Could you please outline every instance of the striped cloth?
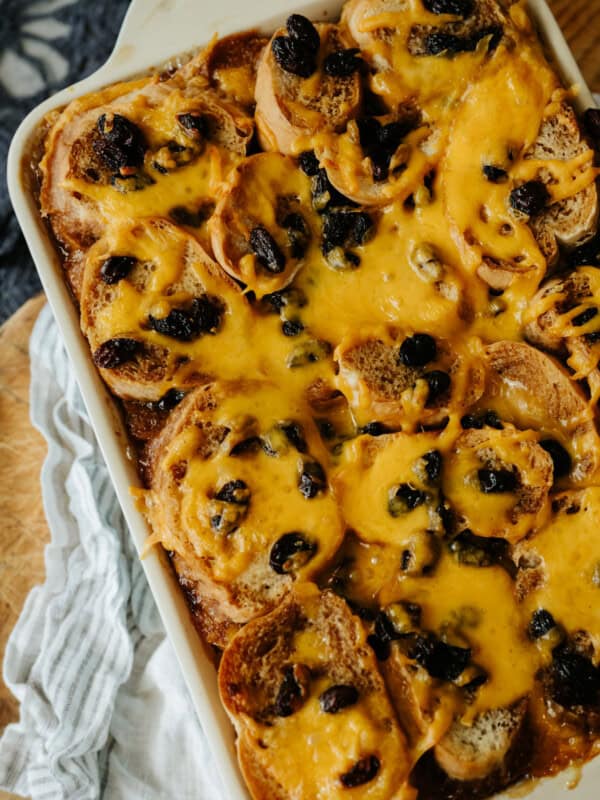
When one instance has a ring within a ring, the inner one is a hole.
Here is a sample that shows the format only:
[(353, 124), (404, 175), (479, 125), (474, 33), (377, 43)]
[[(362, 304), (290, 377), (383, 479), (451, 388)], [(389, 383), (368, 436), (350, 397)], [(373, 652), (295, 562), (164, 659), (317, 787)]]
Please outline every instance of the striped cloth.
[(224, 794), (173, 653), (166, 636), (121, 513), (50, 310), (46, 306), (37, 320), (30, 344), (32, 370), (31, 413), (33, 422), (47, 440), (49, 451), (42, 470), (43, 499), (52, 539), (46, 550), (46, 582), (32, 591), (7, 645), (3, 679), (21, 703), (21, 722), (7, 727), (0, 742), (0, 788), (39, 800), (105, 798), (135, 800), (222, 800)]

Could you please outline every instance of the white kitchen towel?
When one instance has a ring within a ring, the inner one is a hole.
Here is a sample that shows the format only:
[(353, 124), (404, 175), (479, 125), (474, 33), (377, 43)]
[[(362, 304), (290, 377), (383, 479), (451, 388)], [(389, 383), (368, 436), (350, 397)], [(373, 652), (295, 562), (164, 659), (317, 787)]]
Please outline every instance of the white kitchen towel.
[(4, 663), (4, 681), (22, 704), (20, 722), (6, 728), (0, 743), (0, 788), (38, 800), (96, 800), (222, 800), (225, 796), (205, 740), (126, 527), (50, 309), (45, 307), (38, 318), (31, 339), (31, 417), (49, 445), (42, 473), (42, 493), (52, 540), (45, 552), (46, 581), (30, 593), (21, 616), (9, 640)]

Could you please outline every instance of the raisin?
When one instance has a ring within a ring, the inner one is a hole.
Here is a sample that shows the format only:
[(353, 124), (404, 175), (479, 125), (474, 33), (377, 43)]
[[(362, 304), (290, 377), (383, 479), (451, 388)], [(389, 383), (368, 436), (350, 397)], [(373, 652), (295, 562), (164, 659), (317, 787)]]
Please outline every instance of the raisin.
[(208, 122), (206, 117), (197, 113), (190, 112), (179, 114), (177, 117), (178, 122), (184, 129), (188, 135), (197, 140), (201, 140), (207, 137), (208, 131)]
[(327, 55), (323, 63), (323, 68), (326, 75), (333, 77), (348, 77), (359, 70), (362, 64), (362, 60), (359, 55), (360, 51), (358, 48), (350, 48), (333, 52)]
[(310, 339), (296, 346), (289, 355), (286, 362), (286, 366), (291, 369), (295, 369), (316, 363), (330, 355), (331, 351), (331, 346), (328, 342)]
[(388, 640), (384, 641), (374, 634), (370, 634), (367, 638), (367, 642), (373, 650), (378, 661), (386, 661), (390, 654), (390, 644)]
[(288, 440), (297, 451), (301, 453), (307, 453), (308, 448), (301, 425), (295, 422), (287, 422), (281, 423), (280, 427)]
[(595, 108), (591, 108), (586, 110), (583, 117), (586, 130), (590, 137), (593, 139), (596, 144), (600, 144), (600, 109)]
[(423, 5), (428, 11), (437, 15), (446, 14), (458, 16), (465, 18), (472, 13), (474, 5), (473, 0), (423, 0)]
[(506, 565), (508, 556), (508, 541), (499, 537), (478, 537), (469, 530), (464, 530), (450, 542), (449, 549), (461, 564), (479, 567), (487, 567), (499, 564)]
[(230, 452), (230, 456), (236, 457), (248, 454), (255, 454), (263, 448), (263, 443), (260, 437), (256, 436), (251, 436), (241, 441), (232, 447)]
[(282, 323), (282, 330), (283, 334), (287, 337), (295, 337), (299, 335), (304, 329), (304, 325), (298, 321), (293, 321), (287, 320)]
[(336, 190), (332, 185), (329, 180), (325, 169), (319, 168), (315, 175), (312, 176), (311, 183), (312, 204), (314, 208), (318, 213), (322, 213), (327, 207), (351, 206), (355, 206), (356, 204)]
[(285, 217), (282, 222), (282, 226), (287, 230), (291, 254), (293, 259), (301, 259), (305, 255), (310, 239), (310, 231), (302, 215), (297, 212), (292, 212)]
[(225, 502), (240, 505), (246, 505), (249, 503), (250, 495), (250, 491), (246, 483), (243, 480), (238, 479), (227, 482), (215, 495), (216, 499)]
[(517, 478), (514, 472), (507, 469), (491, 469), (483, 468), (478, 470), (478, 478), (481, 491), (486, 494), (493, 494), (513, 492), (517, 487)]
[(427, 501), (427, 494), (407, 483), (403, 483), (397, 486), (393, 486), (388, 493), (388, 513), (393, 517), (397, 517), (408, 512), (413, 510)]
[(467, 48), (469, 44), (468, 40), (462, 38), (456, 35), (440, 31), (436, 31), (426, 36), (424, 44), (425, 50), (427, 55), (439, 55), (446, 52), (452, 54), (462, 52)]
[(174, 206), (169, 212), (169, 216), (176, 224), (195, 228), (199, 228), (212, 214), (213, 208), (208, 209), (204, 206), (197, 210), (191, 210), (183, 206)]
[(96, 366), (105, 369), (113, 369), (132, 360), (137, 355), (141, 348), (141, 343), (134, 339), (123, 337), (118, 337), (106, 341), (95, 350), (93, 354), (93, 359)]
[(389, 433), (389, 428), (380, 422), (374, 421), (367, 424), (360, 429), (360, 433), (376, 437)]
[(172, 388), (171, 388), (159, 399), (156, 405), (159, 411), (164, 412), (170, 411), (180, 403), (185, 398), (185, 392)]
[(386, 180), (391, 160), (402, 140), (410, 130), (414, 127), (415, 121), (409, 118), (405, 120), (392, 122), (382, 125), (377, 118), (364, 118), (358, 122), (360, 143), (364, 153), (371, 161), (374, 181)]
[(97, 121), (97, 129), (101, 137), (93, 140), (93, 149), (107, 167), (115, 172), (119, 172), (124, 167), (136, 168), (142, 165), (147, 145), (144, 135), (136, 125), (126, 118), (119, 114), (114, 114), (109, 122), (106, 114), (102, 114)]
[(549, 454), (552, 459), (555, 479), (565, 477), (570, 473), (572, 467), (572, 463), (570, 455), (560, 443), (553, 439), (546, 439), (539, 442), (540, 446)]
[(424, 454), (423, 459), (425, 463), (425, 470), (428, 478), (433, 484), (440, 479), (443, 461), (442, 455), (439, 450), (433, 450)]
[(499, 430), (503, 430), (503, 425), (497, 415), (494, 411), (489, 410), (465, 415), (461, 418), (461, 425), (463, 429), (475, 429), (480, 430), (487, 426)]
[(416, 637), (416, 643), (408, 655), (414, 659), (428, 672), (431, 677), (446, 681), (452, 681), (458, 678), (467, 666), (471, 657), (471, 652), (470, 648), (457, 647), (443, 642), (432, 635)]
[(513, 209), (528, 216), (534, 216), (542, 211), (550, 198), (547, 188), (543, 182), (536, 180), (531, 180), (512, 190), (510, 197), (510, 203)]
[(331, 714), (335, 714), (345, 708), (356, 704), (359, 698), (359, 692), (354, 686), (345, 684), (339, 684), (330, 687), (321, 694), (319, 698), (320, 707), (323, 712)]
[(314, 151), (305, 151), (299, 154), (298, 160), (300, 169), (308, 176), (311, 177), (315, 176), (319, 170), (319, 162), (314, 153)]
[(215, 299), (206, 295), (194, 299), (188, 308), (173, 308), (165, 318), (156, 318), (150, 315), (149, 322), (151, 328), (162, 335), (184, 342), (189, 342), (204, 334), (214, 334), (220, 326), (223, 309), (222, 305)]
[(286, 27), (289, 37), (293, 39), (303, 46), (311, 53), (316, 54), (320, 47), (320, 39), (318, 31), (310, 20), (304, 16), (299, 14), (293, 14), (286, 20)]
[(551, 686), (551, 695), (556, 702), (567, 708), (583, 705), (596, 705), (600, 698), (600, 670), (593, 665), (591, 661), (573, 650), (570, 646), (565, 644), (554, 649), (552, 666), (550, 670)]
[(128, 256), (111, 256), (104, 261), (100, 270), (100, 275), (104, 283), (111, 285), (117, 284), (121, 280), (125, 278), (133, 268), (137, 262), (136, 258)]
[(434, 338), (427, 334), (417, 333), (404, 340), (400, 348), (399, 355), (399, 361), (405, 366), (411, 368), (422, 367), (435, 359), (437, 355), (437, 346)]
[(434, 370), (424, 374), (423, 377), (427, 382), (428, 386), (428, 395), (426, 405), (427, 407), (441, 396), (447, 393), (451, 384), (451, 379), (449, 374), (440, 370)]
[(504, 182), (508, 179), (508, 175), (507, 171), (499, 167), (492, 165), (483, 165), (483, 172), (486, 179), (490, 182), (495, 184)]
[(315, 53), (307, 48), (304, 43), (286, 36), (276, 36), (272, 42), (272, 52), (276, 62), (281, 69), (291, 74), (304, 78), (310, 77), (316, 71), (316, 60)]
[(537, 609), (532, 615), (528, 628), (528, 634), (530, 639), (535, 640), (544, 636), (557, 625), (551, 613), (544, 609)]
[(323, 241), (322, 248), (325, 255), (337, 247), (347, 247), (361, 245), (368, 239), (373, 227), (373, 219), (365, 212), (358, 212), (338, 211), (336, 212), (329, 212), (325, 215), (323, 227)]
[(301, 707), (305, 692), (302, 686), (297, 680), (295, 675), (293, 666), (289, 665), (284, 668), (283, 678), (278, 691), (274, 706), (274, 713), (280, 717), (287, 717), (291, 715)]
[(303, 534), (296, 532), (290, 532), (281, 536), (273, 545), (270, 552), (269, 561), (270, 567), (278, 574), (283, 575), (297, 570), (304, 566), (313, 556), (316, 551), (316, 545), (307, 541)]
[(384, 611), (380, 611), (376, 616), (374, 628), (374, 635), (382, 642), (390, 642), (398, 639), (399, 637), (392, 622)]
[(598, 315), (598, 309), (594, 307), (591, 307), (582, 312), (571, 320), (572, 325), (576, 327), (580, 327), (586, 324)]
[(307, 499), (311, 499), (327, 489), (327, 480), (322, 466), (317, 462), (304, 462), (302, 466), (298, 482), (298, 487), (301, 494)]
[(252, 230), (250, 236), (250, 245), (260, 264), (270, 272), (276, 274), (283, 272), (285, 268), (285, 256), (271, 235), (264, 226), (259, 225)]
[(374, 754), (361, 759), (348, 771), (340, 776), (340, 780), (343, 786), (347, 788), (352, 788), (357, 787), (369, 782), (375, 778), (380, 768), (380, 761)]

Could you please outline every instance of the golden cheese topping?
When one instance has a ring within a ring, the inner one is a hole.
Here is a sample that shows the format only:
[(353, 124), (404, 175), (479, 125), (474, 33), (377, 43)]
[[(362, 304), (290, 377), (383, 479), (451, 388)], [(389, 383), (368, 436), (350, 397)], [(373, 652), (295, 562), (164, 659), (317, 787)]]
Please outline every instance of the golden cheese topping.
[[(522, 0), (508, 5), (478, 0), (463, 14), (438, 13), (424, 0), (348, 0), (339, 26), (291, 21), (261, 53), (262, 39), (219, 63), (219, 43), (169, 78), (126, 83), (77, 101), (61, 113), (47, 141), (41, 202), (58, 238), (85, 267), (81, 301), (82, 327), (105, 380), (119, 398), (136, 400), (164, 429), (140, 457), (151, 486), (140, 494), (153, 530), (148, 544), (160, 543), (184, 560), (200, 607), (205, 601), (231, 623), (245, 624), (278, 605), (293, 584), (313, 579), (348, 599), (359, 634), (355, 651), (385, 677), (395, 709), (384, 692), (367, 692), (340, 713), (323, 714), (320, 698), (329, 686), (333, 643), (310, 624), (287, 632), (294, 661), (312, 674), (302, 705), (271, 720), (236, 719), (263, 772), (291, 798), (413, 800), (417, 790), (406, 780), (414, 761), (439, 742), (455, 719), (468, 725), (489, 709), (508, 709), (525, 696), (542, 705), (552, 694), (553, 647), (530, 634), (531, 614), (543, 608), (556, 618), (564, 646), (582, 649), (582, 630), (592, 643), (581, 656), (597, 669), (600, 649), (597, 603), (600, 557), (594, 533), (600, 502), (597, 486), (600, 329), (598, 270), (589, 265), (545, 284), (550, 268), (569, 266), (559, 244), (563, 217), (572, 221), (574, 244), (593, 234), (572, 209), (596, 202), (594, 153), (568, 121), (571, 96), (545, 59)], [(536, 773), (557, 769), (556, 745), (538, 710), (532, 718)], [(381, 767), (353, 789), (340, 778), (373, 753)], [(592, 736), (580, 732), (570, 753), (586, 758)], [(305, 590), (309, 618), (323, 600), (317, 589)], [(575, 723), (585, 730), (587, 709), (565, 704)], [(259, 151), (246, 156), (256, 119)], [(553, 126), (573, 142), (547, 140)], [(408, 755), (396, 715), (411, 741)], [(542, 356), (535, 346), (556, 353), (556, 361)]]
[[(260, 582), (268, 579), (274, 558), (280, 573), (306, 579), (314, 574), (328, 562), (340, 542), (343, 531), (336, 503), (326, 477), (327, 455), (312, 422), (301, 404), (290, 406), (289, 398), (271, 385), (230, 386), (229, 393), (217, 398), (218, 408), (202, 416), (202, 425), (191, 421), (168, 443), (159, 465), (160, 473), (177, 476), (169, 491), (177, 493), (175, 517), (160, 536), (164, 547), (208, 561), (215, 581), (227, 583), (247, 573), (260, 592)], [(209, 454), (204, 448), (207, 424), (224, 435)], [(283, 536), (297, 535), (301, 547), (279, 545), (281, 560), (271, 549)]]

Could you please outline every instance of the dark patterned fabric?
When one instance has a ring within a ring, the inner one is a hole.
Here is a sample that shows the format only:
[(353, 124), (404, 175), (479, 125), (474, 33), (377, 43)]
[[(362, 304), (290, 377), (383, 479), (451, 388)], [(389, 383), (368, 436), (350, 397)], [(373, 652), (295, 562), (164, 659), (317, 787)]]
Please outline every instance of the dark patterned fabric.
[(12, 135), (28, 111), (49, 95), (91, 73), (106, 60), (115, 42), (129, 0), (0, 0), (0, 324), (27, 299), (40, 290), (39, 281), (12, 210), (6, 187), (6, 157)]

